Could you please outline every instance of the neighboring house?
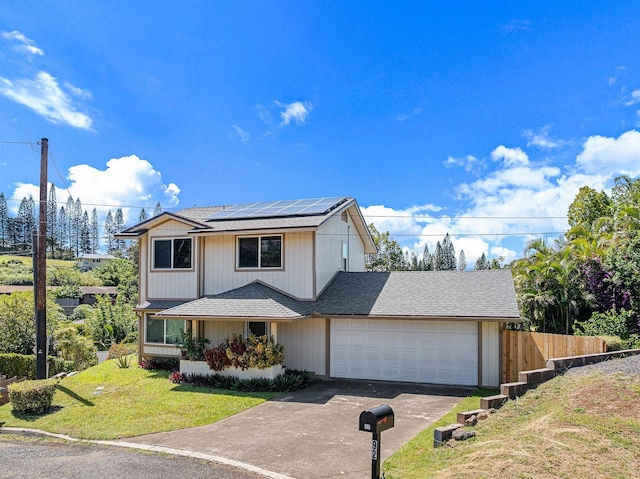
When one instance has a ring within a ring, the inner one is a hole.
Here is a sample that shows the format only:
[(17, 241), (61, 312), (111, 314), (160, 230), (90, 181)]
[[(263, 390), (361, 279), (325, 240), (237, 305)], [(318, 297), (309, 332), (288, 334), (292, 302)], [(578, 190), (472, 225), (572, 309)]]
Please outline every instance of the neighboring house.
[[(97, 302), (96, 295), (108, 295), (113, 303), (117, 295), (117, 287), (113, 286), (79, 286), (80, 298), (57, 298), (56, 301), (64, 310), (65, 314), (70, 315), (78, 305), (83, 304), (93, 305)], [(16, 292), (33, 292), (35, 288), (31, 285), (0, 285), (0, 294), (10, 294)], [(47, 286), (47, 290), (55, 290), (59, 286)]]
[(111, 255), (106, 254), (82, 254), (77, 257), (77, 267), (82, 271), (86, 271), (102, 266), (112, 260), (117, 259), (116, 257)]
[(329, 377), (497, 387), (500, 380), (500, 333), (506, 323), (520, 320), (511, 271), (365, 272), (365, 254), (376, 253), (376, 248), (355, 198), (342, 197), (188, 209), (176, 213), (163, 213), (118, 234), (120, 238), (139, 240), (140, 300), (136, 310), (139, 316), (139, 353), (141, 357), (179, 357), (182, 330), (191, 327), (198, 337), (207, 337), (214, 346), (234, 334), (271, 334), (285, 349), (285, 366)]

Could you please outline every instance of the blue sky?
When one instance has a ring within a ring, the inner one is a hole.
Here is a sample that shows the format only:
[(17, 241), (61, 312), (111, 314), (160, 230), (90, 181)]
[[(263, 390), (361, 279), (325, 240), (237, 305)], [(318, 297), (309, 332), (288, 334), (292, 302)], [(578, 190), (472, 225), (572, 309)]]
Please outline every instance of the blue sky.
[(37, 195), (39, 152), (36, 146), (6, 142), (35, 142), (46, 136), (50, 143), (49, 179), (57, 186), (59, 202), (65, 203), (69, 193), (102, 212), (124, 206), (128, 225), (135, 223), (141, 206), (151, 210), (158, 200), (166, 211), (185, 207), (344, 195), (356, 197), (367, 219), (407, 248), (419, 251), (450, 233), (457, 251), (464, 249), (468, 263), (483, 253), (510, 259), (521, 256), (526, 240), (565, 231), (567, 207), (581, 186), (607, 190), (618, 174), (640, 175), (640, 1), (457, 2), (411, 2), (257, 1), (112, 1), (6, 1), (0, 10), (0, 187), (14, 211), (25, 194)]

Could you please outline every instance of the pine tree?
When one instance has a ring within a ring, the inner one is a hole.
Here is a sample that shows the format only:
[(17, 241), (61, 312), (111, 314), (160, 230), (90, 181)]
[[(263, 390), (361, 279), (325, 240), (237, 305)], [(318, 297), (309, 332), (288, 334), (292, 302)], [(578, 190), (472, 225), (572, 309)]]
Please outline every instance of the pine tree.
[(444, 257), (443, 249), (441, 243), (438, 241), (436, 245), (433, 262), (434, 266), (434, 270), (439, 271), (445, 269), (443, 268), (444, 264), (444, 260), (443, 255)]
[(51, 256), (54, 257), (58, 231), (57, 228), (58, 211), (57, 206), (57, 198), (55, 186), (52, 182), (51, 184), (47, 204), (47, 242), (50, 246)]
[(455, 250), (452, 242), (448, 233), (447, 232), (443, 240), (442, 247), (443, 252), (442, 269), (445, 270), (455, 270), (457, 265), (455, 255)]
[(58, 234), (60, 258), (62, 258), (67, 250), (68, 246), (69, 234), (69, 223), (65, 207), (64, 206), (59, 209), (58, 224)]
[(139, 224), (140, 223), (144, 222), (147, 218), (147, 214), (144, 207), (141, 210), (138, 220)]
[(466, 262), (466, 257), (463, 249), (462, 251), (461, 249), (458, 261), (458, 270), (462, 271), (466, 270), (467, 265)]
[(80, 199), (78, 198), (75, 203), (74, 208), (74, 235), (73, 242), (74, 240), (75, 257), (79, 256), (81, 248), (81, 239), (83, 223), (83, 211)]
[(94, 208), (91, 216), (90, 233), (91, 249), (91, 253), (96, 253), (99, 248), (99, 233), (98, 218), (96, 209)]
[[(114, 218), (114, 233), (118, 233), (125, 229), (125, 225), (123, 217), (123, 213), (121, 208), (117, 208)], [(116, 250), (124, 253), (125, 241), (118, 239), (115, 242), (115, 246)]]
[(486, 270), (490, 269), (490, 264), (487, 260), (485, 255), (483, 251), (481, 256), (476, 262), (474, 268), (476, 270)]
[(6, 248), (8, 245), (9, 223), (9, 217), (8, 208), (6, 200), (4, 193), (0, 193), (0, 248)]
[(84, 214), (83, 212), (80, 237), (80, 249), (82, 253), (86, 254), (91, 253), (91, 236), (89, 220), (88, 214), (85, 210)]
[(69, 237), (65, 238), (72, 256), (75, 249), (75, 245), (74, 241), (75, 235), (75, 228), (77, 224), (75, 220), (75, 203), (72, 197), (69, 195), (66, 205), (67, 226), (66, 231), (68, 236)]
[(114, 251), (115, 247), (114, 240), (115, 242), (114, 233), (115, 235), (113, 215), (110, 210), (109, 210), (105, 219), (104, 231), (106, 244), (107, 244), (107, 251), (110, 253)]
[(16, 233), (17, 249), (22, 250), (29, 249), (32, 243), (32, 234), (36, 227), (35, 210), (35, 204), (31, 195), (28, 199), (23, 197), (21, 201), (16, 219)]
[(433, 257), (429, 251), (428, 246), (429, 245), (425, 245), (422, 258), (422, 269), (425, 271), (432, 271), (434, 270), (434, 266)]
[(155, 207), (153, 215), (154, 217), (160, 215), (162, 212), (161, 206), (159, 201), (156, 205)]

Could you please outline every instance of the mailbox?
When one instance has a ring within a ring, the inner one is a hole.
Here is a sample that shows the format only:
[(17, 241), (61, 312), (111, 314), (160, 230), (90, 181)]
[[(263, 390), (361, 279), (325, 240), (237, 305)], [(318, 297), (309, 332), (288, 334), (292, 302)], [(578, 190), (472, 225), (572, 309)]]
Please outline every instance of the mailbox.
[(362, 412), (359, 419), (359, 430), (377, 434), (381, 433), (381, 432), (394, 427), (394, 414), (392, 409), (387, 405), (381, 405)]

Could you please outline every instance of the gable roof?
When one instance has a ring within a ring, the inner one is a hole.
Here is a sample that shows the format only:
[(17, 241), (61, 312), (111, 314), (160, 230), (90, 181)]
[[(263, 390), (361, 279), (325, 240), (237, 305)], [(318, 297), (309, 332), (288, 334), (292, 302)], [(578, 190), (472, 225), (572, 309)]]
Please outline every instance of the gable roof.
[[(330, 218), (347, 210), (357, 230), (363, 241), (366, 253), (372, 254), (378, 252), (376, 248), (361, 211), (355, 199), (348, 197), (333, 197), (313, 200), (294, 200), (283, 202), (258, 203), (237, 205), (197, 207), (188, 208), (174, 213), (165, 212), (155, 217), (150, 218), (115, 235), (116, 238), (127, 239), (134, 239), (144, 234), (150, 229), (172, 219), (186, 224), (192, 227), (188, 234), (223, 234), (267, 230), (313, 229), (317, 228)], [(241, 211), (247, 210), (247, 205), (279, 205), (285, 203), (313, 202), (327, 199), (324, 205), (334, 205), (325, 208), (290, 210), (283, 206), (279, 212), (269, 215), (262, 213), (248, 213), (243, 218)]]
[(160, 312), (155, 316), (163, 318), (237, 318), (261, 318), (267, 320), (291, 320), (309, 317), (382, 317), (404, 319), (463, 319), (516, 321), (520, 319), (511, 270), (481, 271), (381, 272), (340, 272), (316, 301), (299, 301), (258, 282), (251, 283), (240, 288), (217, 295), (196, 300)]

